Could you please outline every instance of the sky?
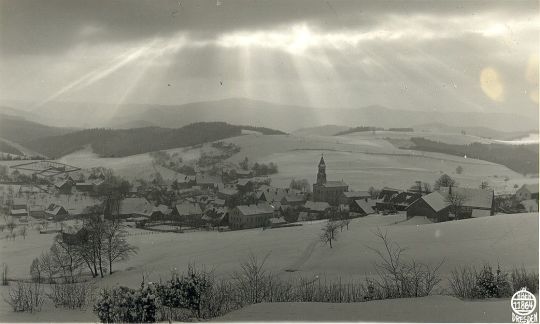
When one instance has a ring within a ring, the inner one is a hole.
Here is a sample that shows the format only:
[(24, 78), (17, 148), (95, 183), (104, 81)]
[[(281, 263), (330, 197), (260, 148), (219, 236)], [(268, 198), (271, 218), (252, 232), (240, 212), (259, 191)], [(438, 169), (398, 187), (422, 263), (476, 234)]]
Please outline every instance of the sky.
[(335, 109), (380, 105), (396, 109), (418, 110), (506, 112), (538, 117), (538, 62), (540, 19), (538, 1), (320, 1), (314, 0), (252, 1), (120, 0), (0, 0), (0, 103), (24, 102), (25, 108), (37, 109), (52, 102), (65, 101), (119, 105), (134, 103), (171, 105), (234, 97), (243, 97), (279, 103)]

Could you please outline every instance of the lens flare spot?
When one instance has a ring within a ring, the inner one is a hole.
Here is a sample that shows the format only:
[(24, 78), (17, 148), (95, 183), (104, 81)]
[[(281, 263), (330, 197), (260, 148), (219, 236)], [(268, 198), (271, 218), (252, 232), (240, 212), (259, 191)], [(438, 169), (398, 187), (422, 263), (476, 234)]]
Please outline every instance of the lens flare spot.
[(502, 79), (499, 73), (494, 68), (488, 67), (482, 70), (480, 74), (480, 85), (484, 93), (491, 99), (495, 101), (502, 101), (504, 98), (504, 87)]

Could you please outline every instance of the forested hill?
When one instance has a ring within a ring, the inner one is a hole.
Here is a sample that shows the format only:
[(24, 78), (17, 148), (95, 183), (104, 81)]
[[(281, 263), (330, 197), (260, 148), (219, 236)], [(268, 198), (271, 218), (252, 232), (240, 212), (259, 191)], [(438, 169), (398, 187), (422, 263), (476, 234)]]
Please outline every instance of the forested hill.
[(474, 143), (467, 145), (458, 145), (432, 141), (424, 138), (415, 137), (411, 139), (415, 146), (407, 148), (409, 149), (432, 152), (436, 152), (479, 159), (504, 165), (510, 169), (522, 174), (537, 174), (539, 165), (539, 149), (537, 144), (525, 145), (489, 144)]
[(22, 143), (27, 147), (52, 158), (57, 158), (81, 149), (90, 144), (94, 152), (103, 157), (119, 157), (155, 151), (180, 147), (184, 147), (241, 135), (242, 130), (255, 131), (265, 135), (286, 134), (280, 131), (261, 127), (231, 125), (223, 122), (205, 122), (191, 124), (177, 129), (150, 127), (118, 130), (110, 129), (89, 129), (58, 136), (47, 137), (33, 140)]

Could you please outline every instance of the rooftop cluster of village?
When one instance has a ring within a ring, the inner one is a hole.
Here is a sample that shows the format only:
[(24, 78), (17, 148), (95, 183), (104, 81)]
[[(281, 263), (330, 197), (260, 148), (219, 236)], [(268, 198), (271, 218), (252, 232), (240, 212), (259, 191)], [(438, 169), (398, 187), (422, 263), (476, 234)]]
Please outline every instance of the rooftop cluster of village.
[(234, 230), (253, 228), (270, 228), (299, 225), (304, 221), (323, 219), (348, 219), (377, 213), (382, 215), (405, 212), (408, 218), (422, 216), (434, 222), (492, 215), (496, 213), (513, 213), (538, 210), (538, 185), (523, 185), (514, 195), (496, 196), (486, 183), (482, 183), (476, 188), (461, 188), (449, 175), (442, 175), (433, 185), (418, 181), (407, 189), (382, 188), (376, 189), (372, 187), (367, 191), (351, 190), (344, 180), (337, 181), (327, 180), (325, 159), (321, 156), (312, 186), (309, 179), (292, 179), (288, 188), (272, 187), (270, 178), (264, 175), (259, 164), (254, 168), (245, 160), (236, 165), (230, 164), (216, 172), (214, 163), (210, 168), (194, 170), (192, 175), (183, 175), (174, 179), (155, 178), (151, 181), (139, 180), (128, 181), (113, 174), (111, 170), (100, 168), (85, 170), (69, 166), (55, 166), (49, 162), (33, 162), (44, 164), (51, 170), (61, 171), (46, 176), (34, 174), (30, 176), (16, 169), (10, 170), (4, 167), (0, 175), (0, 201), (4, 215), (14, 216), (21, 222), (26, 222), (29, 218), (58, 222), (68, 219), (82, 219), (91, 215), (120, 218), (136, 227), (158, 231), (180, 231), (203, 229)]

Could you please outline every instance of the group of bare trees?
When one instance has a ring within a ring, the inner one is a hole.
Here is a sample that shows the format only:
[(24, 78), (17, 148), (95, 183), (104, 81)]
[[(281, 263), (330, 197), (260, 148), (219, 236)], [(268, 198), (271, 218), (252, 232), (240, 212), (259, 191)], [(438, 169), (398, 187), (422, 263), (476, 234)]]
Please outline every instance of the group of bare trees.
[(73, 234), (61, 233), (57, 235), (50, 250), (33, 260), (30, 271), (33, 279), (37, 281), (55, 282), (59, 277), (73, 283), (86, 266), (93, 277), (103, 276), (108, 272), (113, 274), (113, 264), (127, 259), (137, 252), (137, 248), (129, 244), (126, 239), (126, 232), (121, 222), (117, 220), (104, 220), (99, 217), (90, 217), (79, 231)]

